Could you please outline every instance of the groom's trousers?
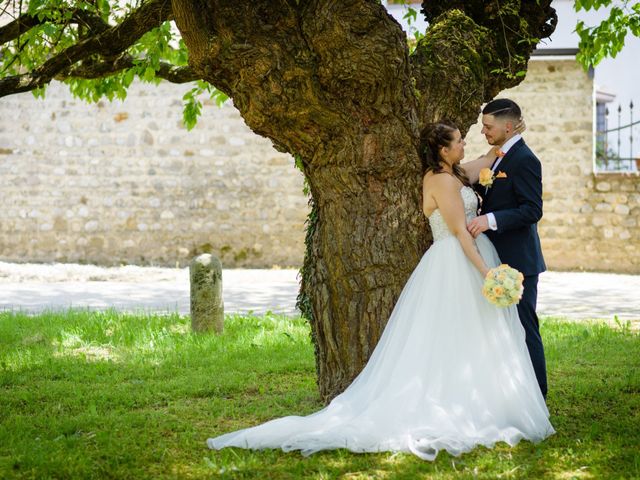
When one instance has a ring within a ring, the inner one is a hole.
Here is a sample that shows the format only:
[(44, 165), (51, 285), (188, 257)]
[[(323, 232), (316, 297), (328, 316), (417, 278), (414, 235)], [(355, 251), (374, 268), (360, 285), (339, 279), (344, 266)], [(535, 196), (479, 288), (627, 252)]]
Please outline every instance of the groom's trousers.
[(539, 321), (536, 313), (537, 295), (538, 275), (524, 276), (523, 284), (524, 288), (523, 295), (520, 301), (517, 305), (518, 314), (526, 333), (526, 343), (541, 392), (546, 400), (547, 390), (547, 386), (546, 365), (542, 340), (539, 329)]

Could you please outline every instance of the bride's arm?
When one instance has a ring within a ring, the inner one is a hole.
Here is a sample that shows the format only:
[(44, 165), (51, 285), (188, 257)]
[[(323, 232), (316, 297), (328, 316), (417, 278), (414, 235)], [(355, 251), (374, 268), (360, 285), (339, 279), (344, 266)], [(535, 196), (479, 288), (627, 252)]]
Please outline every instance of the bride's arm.
[(439, 175), (434, 179), (432, 194), (443, 217), (449, 229), (456, 237), (460, 243), (465, 254), (483, 276), (486, 276), (489, 270), (478, 250), (474, 239), (467, 229), (466, 224), (466, 219), (463, 201), (461, 196), (459, 183), (450, 175)]
[(479, 173), (482, 168), (490, 168), (492, 164), (496, 157), (496, 149), (492, 146), (484, 155), (474, 160), (467, 162), (459, 164), (465, 172), (471, 183), (474, 184), (478, 182), (479, 178)]

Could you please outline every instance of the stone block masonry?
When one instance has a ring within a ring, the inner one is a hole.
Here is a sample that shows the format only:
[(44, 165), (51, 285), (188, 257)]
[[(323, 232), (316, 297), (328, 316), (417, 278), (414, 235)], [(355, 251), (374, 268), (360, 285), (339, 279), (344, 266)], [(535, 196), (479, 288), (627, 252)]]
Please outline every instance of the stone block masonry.
[[(0, 260), (31, 262), (79, 262), (106, 265), (131, 264), (185, 267), (194, 255), (209, 252), (221, 259), (224, 268), (243, 267), (301, 266), (304, 253), (304, 224), (308, 211), (307, 199), (302, 193), (303, 179), (291, 156), (275, 151), (269, 141), (251, 132), (230, 102), (221, 108), (208, 103), (196, 128), (189, 132), (182, 127), (182, 96), (189, 86), (134, 84), (126, 100), (88, 104), (72, 98), (65, 86), (54, 83), (48, 90), (46, 101), (36, 100), (29, 93), (0, 99)], [(520, 85), (499, 95), (512, 98), (522, 106), (528, 127), (524, 137), (543, 164), (544, 214), (539, 229), (548, 268), (555, 270), (580, 270), (640, 273), (640, 176), (593, 173), (593, 81), (573, 59), (537, 59), (530, 61), (526, 80)], [(467, 158), (471, 159), (488, 150), (478, 122), (467, 135)]]
[(307, 199), (302, 193), (303, 179), (291, 156), (277, 152), (269, 140), (253, 134), (229, 101), (221, 109), (207, 101), (198, 125), (190, 132), (182, 126), (182, 96), (189, 86), (164, 83), (158, 86), (139, 84), (133, 85), (126, 100), (88, 104), (71, 96), (65, 86), (55, 82), (49, 87), (45, 101), (24, 94), (0, 99), (0, 187), (2, 194), (0, 213), (0, 259), (9, 261), (98, 263), (102, 265), (135, 264), (185, 266), (196, 253), (212, 253), (221, 259), (224, 267), (245, 267), (300, 266), (304, 250), (304, 223), (308, 210)]

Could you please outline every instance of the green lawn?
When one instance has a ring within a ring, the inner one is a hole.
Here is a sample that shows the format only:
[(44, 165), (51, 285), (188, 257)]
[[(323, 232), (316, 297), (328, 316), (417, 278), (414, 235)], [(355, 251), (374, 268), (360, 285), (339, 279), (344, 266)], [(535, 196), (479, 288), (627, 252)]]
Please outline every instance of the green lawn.
[(547, 478), (570, 479), (640, 478), (640, 336), (623, 325), (615, 329), (601, 324), (582, 324), (547, 318), (542, 321), (551, 385), (548, 402), (557, 434), (537, 446), (525, 441), (512, 449), (503, 443), (492, 450), (481, 448), (457, 458), (442, 452), (433, 464), (404, 453), (354, 454), (344, 450), (321, 452), (305, 459), (297, 452), (284, 453), (280, 450), (250, 451), (239, 449), (207, 450), (206, 438), (288, 414), (308, 414), (322, 407), (317, 397), (313, 352), (307, 324), (301, 319), (276, 316), (227, 316), (224, 335), (190, 335), (188, 317), (70, 311), (65, 313), (28, 316), (15, 313), (0, 313), (0, 478), (134, 478), (243, 478), (276, 479), (309, 478), (321, 479), (408, 478)]

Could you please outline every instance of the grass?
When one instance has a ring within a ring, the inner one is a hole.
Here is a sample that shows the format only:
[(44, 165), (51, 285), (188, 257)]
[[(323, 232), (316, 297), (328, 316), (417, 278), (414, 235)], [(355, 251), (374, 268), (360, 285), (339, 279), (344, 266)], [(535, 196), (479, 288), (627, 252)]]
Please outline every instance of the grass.
[(70, 311), (32, 316), (8, 312), (0, 313), (0, 478), (76, 478), (80, 479), (145, 478), (367, 479), (372, 478), (534, 478), (581, 479), (640, 478), (640, 335), (621, 324), (618, 329), (601, 324), (567, 322), (552, 318), (542, 320), (550, 378), (549, 407), (557, 434), (537, 445), (522, 441), (515, 449), (501, 443), (494, 449), (480, 448), (456, 458), (442, 452), (432, 464), (405, 453), (356, 454), (343, 450), (321, 452), (305, 459), (297, 452), (285, 453), (279, 450), (251, 451), (239, 449), (207, 450), (206, 438), (288, 414), (310, 414), (321, 407), (315, 385), (315, 367), (308, 326), (302, 319), (270, 315), (227, 316), (224, 335), (191, 335), (187, 316), (126, 315), (115, 312)]

